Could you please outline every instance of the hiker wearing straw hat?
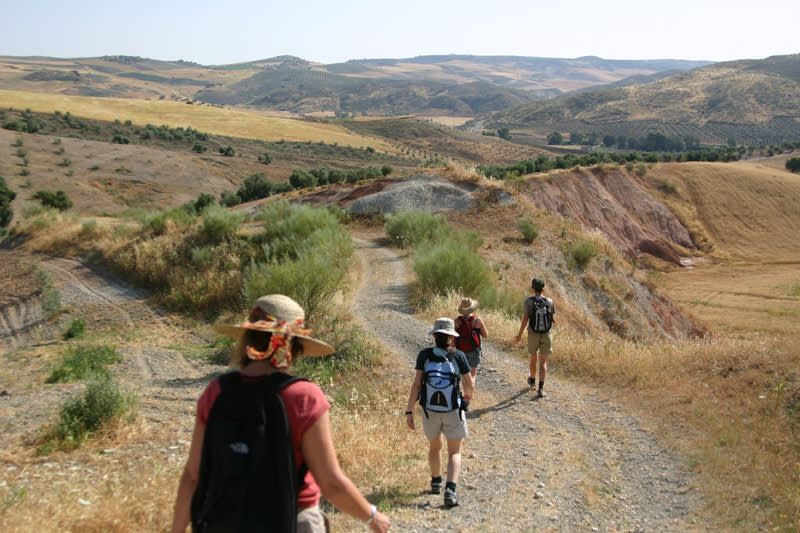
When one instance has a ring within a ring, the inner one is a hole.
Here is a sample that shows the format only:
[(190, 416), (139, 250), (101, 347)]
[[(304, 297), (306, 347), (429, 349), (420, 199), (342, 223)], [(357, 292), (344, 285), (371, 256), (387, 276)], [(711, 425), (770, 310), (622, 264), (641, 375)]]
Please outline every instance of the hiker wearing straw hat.
[(455, 347), (465, 353), (471, 369), (470, 372), (475, 383), (478, 366), (479, 366), (482, 355), (482, 338), (488, 338), (488, 331), (482, 318), (474, 314), (478, 307), (478, 301), (467, 297), (461, 300), (458, 310), (459, 315), (454, 320), (454, 326), (459, 335), (456, 339), (455, 343)]
[(306, 327), (304, 309), (288, 296), (275, 294), (259, 297), (246, 320), (238, 325), (220, 325), (215, 329), (237, 341), (232, 362), (238, 370), (213, 379), (198, 400), (196, 418), (188, 459), (179, 482), (171, 532), (184, 532), (190, 521), (194, 531), (278, 531), (320, 533), (326, 532), (326, 519), (319, 507), (321, 494), (341, 511), (365, 522), (372, 531), (384, 532), (389, 530), (390, 520), (366, 500), (340, 468), (330, 432), (329, 404), (319, 386), (305, 379), (293, 377), (286, 373), (297, 356), (322, 356), (335, 352), (332, 346), (311, 336), (312, 331)]
[[(461, 467), (461, 448), (463, 440), (467, 435), (466, 412), (473, 392), (473, 382), (468, 361), (463, 353), (452, 346), (457, 335), (452, 318), (437, 318), (429, 334), (434, 336), (435, 346), (419, 352), (415, 366), (415, 378), (411, 388), (405, 414), (409, 428), (415, 429), (413, 409), (415, 403), (419, 402), (423, 412), (422, 420), (424, 433), (429, 442), (428, 460), (431, 473), (431, 493), (440, 494), (443, 484), (441, 458), (442, 436), (446, 437), (448, 457), (444, 499), (445, 507), (453, 507), (459, 505), (456, 489)], [(460, 390), (463, 385), (463, 396)]]

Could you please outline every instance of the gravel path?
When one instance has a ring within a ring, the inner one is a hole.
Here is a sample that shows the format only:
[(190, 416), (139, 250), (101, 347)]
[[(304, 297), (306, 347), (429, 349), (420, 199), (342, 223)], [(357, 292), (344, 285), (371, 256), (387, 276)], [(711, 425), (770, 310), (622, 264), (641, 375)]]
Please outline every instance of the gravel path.
[[(546, 398), (536, 400), (526, 387), (527, 363), (485, 343), (483, 362), (478, 372), (477, 391), (468, 415), (470, 435), (465, 442), (459, 492), (462, 505), (449, 511), (443, 507), (441, 497), (421, 493), (408, 508), (392, 511), (393, 531), (706, 531), (691, 518), (702, 502), (680, 457), (674, 456), (642, 428), (641, 422), (598, 391), (581, 387), (552, 375), (548, 378)], [(365, 329), (382, 340), (403, 369), (407, 369), (410, 384), (417, 351), (430, 345), (429, 324), (415, 318), (407, 300), (408, 262), (397, 250), (384, 248), (373, 239), (356, 239), (357, 252), (365, 271), (351, 310)], [(420, 490), (429, 482), (427, 471), (420, 471)], [(426, 442), (419, 428), (420, 451), (425, 454)], [(558, 356), (556, 336), (554, 357)]]

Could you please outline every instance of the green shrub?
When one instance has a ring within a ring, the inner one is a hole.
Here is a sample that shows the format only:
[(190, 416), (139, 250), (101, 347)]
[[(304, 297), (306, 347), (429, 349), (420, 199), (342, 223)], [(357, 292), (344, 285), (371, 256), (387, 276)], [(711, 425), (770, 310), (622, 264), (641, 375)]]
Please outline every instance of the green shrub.
[(568, 256), (568, 264), (571, 266), (576, 266), (581, 270), (585, 269), (592, 258), (598, 255), (597, 249), (589, 242), (583, 241), (570, 246)]
[(61, 312), (61, 295), (59, 290), (52, 275), (47, 271), (37, 267), (35, 273), (37, 281), (42, 291), (42, 307), (45, 317), (51, 318)]
[(85, 237), (89, 237), (93, 235), (97, 228), (97, 222), (94, 218), (83, 222), (81, 226), (81, 236)]
[[(296, 260), (301, 254), (303, 250), (315, 245), (318, 239), (309, 241), (313, 234), (329, 229), (335, 236), (330, 244), (335, 247), (346, 236), (346, 242), (350, 242), (349, 236), (345, 234), (339, 223), (339, 218), (335, 211), (304, 205), (294, 206), (283, 200), (267, 204), (257, 215), (256, 219), (264, 222), (264, 232), (258, 237), (264, 244), (265, 258), (269, 260), (282, 260), (286, 258)], [(324, 242), (319, 244), (324, 248), (329, 245)]]
[(501, 311), (511, 318), (519, 318), (521, 311), (521, 302), (524, 300), (524, 296), (517, 293), (516, 290), (511, 288), (506, 283), (498, 287), (496, 283), (481, 286), (475, 294), (477, 299), (481, 302), (481, 307)]
[(69, 326), (62, 336), (63, 339), (66, 340), (83, 337), (85, 330), (85, 321), (82, 317), (71, 321)]
[(5, 178), (0, 175), (0, 228), (4, 228), (9, 225), (13, 217), (13, 211), (10, 205), (12, 201), (16, 198), (16, 193), (8, 188)]
[(464, 294), (479, 294), (483, 288), (491, 286), (494, 281), (490, 270), (481, 257), (469, 245), (450, 239), (437, 242), (426, 243), (418, 247), (413, 259), (413, 264), (422, 292), (443, 295), (452, 290)]
[[(317, 383), (327, 383), (340, 382), (343, 376), (361, 369), (372, 367), (380, 362), (382, 354), (380, 346), (363, 329), (356, 325), (345, 326), (338, 318), (334, 318), (328, 334), (322, 338), (336, 349), (335, 353), (325, 357), (300, 357), (293, 363), (293, 373), (301, 375)], [(334, 393), (333, 402), (339, 405), (345, 405), (353, 401), (350, 395)]]
[(69, 209), (73, 206), (73, 202), (71, 201), (63, 190), (59, 190), (54, 193), (48, 190), (38, 190), (32, 197), (32, 199), (39, 201), (43, 207), (51, 207), (63, 211)]
[(111, 376), (107, 366), (119, 362), (123, 359), (113, 347), (102, 345), (79, 345), (67, 349), (59, 364), (51, 373), (46, 382), (51, 383), (81, 380), (96, 375)]
[(329, 307), (334, 297), (342, 288), (348, 272), (353, 251), (352, 243), (348, 234), (340, 227), (319, 229), (302, 242), (280, 241), (294, 247), (293, 253), (261, 263), (253, 263), (247, 271), (245, 277), (245, 293), (248, 301), (253, 301), (263, 294), (281, 293), (292, 297), (305, 309), (307, 318), (311, 320), (315, 317), (322, 316)]
[(445, 216), (433, 214), (425, 211), (416, 211), (412, 210), (391, 215), (387, 215), (384, 230), (394, 244), (402, 248), (414, 247), (425, 242), (447, 239), (451, 231)]
[(228, 337), (220, 337), (209, 345), (209, 350), (202, 355), (203, 359), (208, 363), (214, 365), (229, 365), (231, 361), (235, 341)]
[[(246, 178), (235, 195), (240, 199), (238, 203), (247, 202), (268, 197), (274, 193), (276, 184), (271, 181), (262, 173), (255, 173)], [(225, 205), (234, 205), (230, 204)]]
[(538, 237), (539, 232), (538, 227), (533, 221), (528, 218), (524, 218), (519, 220), (518, 224), (518, 228), (523, 235), (526, 242), (531, 243)]
[(234, 235), (244, 221), (244, 215), (232, 212), (224, 207), (217, 205), (211, 205), (202, 210), (202, 222), (201, 231), (204, 236), (211, 241), (218, 242), (226, 238)]
[(76, 396), (69, 399), (60, 407), (58, 420), (46, 435), (46, 444), (40, 449), (40, 453), (46, 453), (55, 447), (62, 447), (70, 449), (76, 448), (93, 432), (99, 429), (107, 422), (133, 415), (138, 407), (138, 400), (135, 395), (123, 389), (114, 381), (108, 377), (100, 377), (96, 376), (87, 383), (85, 391), (82, 396)]
[(165, 212), (158, 213), (151, 215), (147, 223), (154, 234), (159, 235), (164, 234), (171, 220), (176, 226), (184, 228), (193, 225), (196, 221), (196, 216), (179, 207), (173, 208)]

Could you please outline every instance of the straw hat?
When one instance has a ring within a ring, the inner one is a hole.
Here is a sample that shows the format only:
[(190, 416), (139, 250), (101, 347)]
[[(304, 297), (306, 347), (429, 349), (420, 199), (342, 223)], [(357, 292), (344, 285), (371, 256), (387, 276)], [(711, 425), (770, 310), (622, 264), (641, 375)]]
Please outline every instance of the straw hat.
[[(245, 331), (249, 330), (271, 332), (276, 330), (276, 323), (286, 322), (290, 324), (295, 323), (302, 327), (305, 317), (304, 310), (299, 304), (289, 297), (281, 294), (273, 294), (260, 297), (256, 301), (247, 319), (240, 326), (219, 324), (215, 326), (215, 330), (238, 341), (243, 337)], [(312, 357), (327, 355), (335, 351), (333, 347), (326, 343), (308, 336), (312, 330), (299, 329), (300, 332), (292, 334), (292, 338), (298, 340), (303, 347), (303, 355)]]
[(468, 315), (477, 309), (478, 305), (478, 301), (468, 298), (463, 298), (458, 308), (458, 313), (462, 315)]
[(438, 333), (443, 333), (448, 335), (457, 337), (458, 335), (454, 328), (454, 321), (449, 318), (441, 317), (443, 318), (437, 318), (434, 324), (433, 330), (428, 333), (431, 335)]

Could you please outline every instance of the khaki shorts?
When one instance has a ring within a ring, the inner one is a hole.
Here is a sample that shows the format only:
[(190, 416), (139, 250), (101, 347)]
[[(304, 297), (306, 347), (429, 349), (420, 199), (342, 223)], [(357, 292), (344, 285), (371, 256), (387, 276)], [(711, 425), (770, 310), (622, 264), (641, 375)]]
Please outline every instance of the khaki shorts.
[(547, 355), (552, 354), (552, 343), (551, 332), (543, 333), (537, 333), (529, 330), (527, 339), (528, 347), (528, 354), (534, 354), (539, 353), (543, 355)]
[(327, 521), (318, 504), (312, 507), (298, 510), (297, 519), (297, 533), (326, 533), (328, 529)]
[[(467, 427), (466, 418), (462, 412), (458, 409), (446, 412), (437, 412), (427, 409), (422, 412), (422, 419), (424, 434), (428, 440), (433, 440), (439, 437), (440, 434), (444, 434), (447, 439), (456, 440), (466, 438), (468, 432)], [(424, 412), (427, 411), (427, 416)]]

